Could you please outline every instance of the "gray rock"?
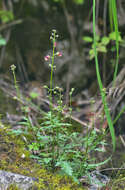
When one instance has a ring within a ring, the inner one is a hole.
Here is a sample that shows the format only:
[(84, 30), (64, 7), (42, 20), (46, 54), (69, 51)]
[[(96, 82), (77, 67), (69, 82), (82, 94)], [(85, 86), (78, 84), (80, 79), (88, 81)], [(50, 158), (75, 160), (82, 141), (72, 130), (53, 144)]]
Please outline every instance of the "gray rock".
[(0, 171), (0, 190), (5, 190), (12, 184), (18, 185), (16, 186), (22, 190), (29, 190), (33, 185), (36, 180), (37, 182), (37, 179), (35, 178), (29, 177), (14, 173), (8, 172), (1, 170)]
[(102, 187), (106, 185), (110, 180), (107, 176), (102, 174), (98, 171), (93, 171), (93, 173), (92, 171), (90, 175), (91, 183), (90, 190), (97, 190)]

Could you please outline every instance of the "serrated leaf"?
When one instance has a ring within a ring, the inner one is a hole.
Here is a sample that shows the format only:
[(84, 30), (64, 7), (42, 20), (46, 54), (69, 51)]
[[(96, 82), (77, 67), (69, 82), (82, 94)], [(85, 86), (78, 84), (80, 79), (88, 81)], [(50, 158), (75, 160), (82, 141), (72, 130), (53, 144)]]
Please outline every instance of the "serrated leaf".
[(72, 168), (68, 162), (64, 161), (59, 161), (61, 162), (57, 162), (56, 165), (56, 166), (60, 166), (62, 171), (66, 174), (70, 176), (72, 176), (73, 172)]

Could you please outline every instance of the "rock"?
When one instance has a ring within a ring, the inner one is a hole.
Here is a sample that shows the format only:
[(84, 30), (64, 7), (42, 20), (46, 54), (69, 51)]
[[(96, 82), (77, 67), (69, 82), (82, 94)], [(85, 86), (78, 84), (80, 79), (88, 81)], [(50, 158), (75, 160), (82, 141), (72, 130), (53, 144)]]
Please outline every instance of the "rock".
[(87, 177), (87, 175), (82, 177), (80, 180), (80, 182), (84, 183), (89, 185), (89, 190), (96, 190), (100, 189), (108, 183), (109, 183), (110, 179), (111, 178), (109, 178), (105, 175), (101, 174), (99, 171), (95, 170), (96, 171), (92, 171)]
[(92, 171), (90, 175), (91, 183), (90, 190), (97, 190), (106, 185), (110, 180), (107, 176), (102, 174), (98, 171), (93, 171), (93, 173)]
[(16, 186), (21, 190), (29, 190), (33, 185), (36, 180), (37, 182), (37, 179), (35, 178), (25, 176), (18, 174), (5, 171), (1, 170), (0, 171), (0, 190), (7, 190), (8, 187), (12, 184), (18, 185)]

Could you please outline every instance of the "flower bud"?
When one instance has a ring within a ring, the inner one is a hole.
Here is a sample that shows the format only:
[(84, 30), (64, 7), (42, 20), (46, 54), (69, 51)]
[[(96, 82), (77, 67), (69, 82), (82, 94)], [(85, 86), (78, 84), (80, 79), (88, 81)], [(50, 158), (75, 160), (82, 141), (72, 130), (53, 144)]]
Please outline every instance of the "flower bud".
[(60, 57), (62, 56), (62, 53), (61, 52), (57, 52), (56, 55)]
[(47, 61), (50, 59), (50, 56), (48, 55), (44, 57), (44, 60)]

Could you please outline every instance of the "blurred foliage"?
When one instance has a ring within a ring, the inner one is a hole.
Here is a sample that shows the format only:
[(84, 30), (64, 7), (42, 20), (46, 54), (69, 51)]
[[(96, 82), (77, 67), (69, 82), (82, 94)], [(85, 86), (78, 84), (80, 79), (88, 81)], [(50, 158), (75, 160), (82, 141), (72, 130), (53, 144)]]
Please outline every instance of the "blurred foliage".
[(0, 34), (0, 46), (2, 46), (6, 45), (6, 41)]
[[(84, 2), (84, 0), (71, 0), (77, 4), (83, 4)], [(55, 2), (64, 2), (66, 0), (52, 0)]]
[[(48, 42), (49, 40), (50, 32), (53, 28), (57, 30), (59, 34), (59, 41), (57, 45), (57, 49), (63, 53), (62, 59), (57, 66), (56, 75), (58, 83), (60, 83), (65, 90), (67, 81), (66, 77), (69, 69), (70, 62), (72, 65), (72, 69), (70, 79), (71, 87), (77, 86), (77, 92), (79, 92), (86, 88), (91, 88), (93, 94), (97, 89), (92, 87), (94, 82), (92, 78), (96, 76), (93, 62), (94, 54), (93, 50), (92, 23), (92, 1), (78, 0), (10, 0), (12, 7), (13, 12), (9, 10), (5, 10), (2, 6), (2, 1), (0, 5), (0, 13), (1, 25), (5, 24), (6, 25), (12, 23), (18, 19), (22, 19), (22, 23), (17, 25), (10, 26), (11, 32), (10, 38), (7, 42), (6, 54), (4, 56), (4, 64), (2, 64), (2, 69), (6, 72), (11, 64), (17, 64), (17, 70), (18, 76), (20, 81), (25, 81), (25, 82), (34, 80), (46, 82), (48, 79), (48, 74), (49, 68), (44, 62), (44, 56), (48, 54), (51, 50), (51, 46), (52, 44)], [(102, 54), (106, 54), (106, 59), (105, 64), (110, 63), (106, 65), (108, 69), (112, 68), (114, 61), (114, 56), (112, 57), (111, 53), (115, 54), (116, 49), (114, 47), (115, 40), (114, 42), (113, 38), (115, 38), (114, 33), (110, 34), (110, 27), (108, 14), (108, 4), (106, 8), (107, 10), (107, 17), (105, 21), (103, 17), (104, 7), (104, 1), (100, 2), (99, 9), (98, 22), (96, 27), (99, 38), (97, 45), (98, 45), (98, 51), (101, 62), (103, 58)], [(4, 38), (8, 28), (1, 32), (0, 44), (3, 46), (6, 42)], [(124, 39), (124, 30), (119, 34), (119, 38)], [(106, 24), (106, 34), (103, 33), (105, 24)], [(100, 65), (102, 71), (103, 73), (103, 67), (104, 66)], [(122, 40), (122, 50), (124, 45)], [(111, 79), (110, 75), (107, 79)], [(4, 0), (5, 4), (8, 2)], [(124, 58), (124, 54), (122, 54), (123, 59)], [(118, 66), (121, 67), (122, 63)], [(107, 81), (108, 84), (111, 81)], [(114, 51), (112, 53), (113, 47)], [(89, 59), (91, 56), (91, 60)], [(111, 60), (113, 60), (111, 64)], [(17, 62), (21, 62), (20, 64)], [(8, 9), (8, 3), (7, 6)]]
[[(97, 35), (96, 38), (97, 43), (96, 45), (97, 49), (96, 47), (98, 54), (99, 52), (102, 53), (107, 53), (107, 51), (115, 51), (116, 49), (114, 45), (111, 43), (114, 41), (116, 41), (116, 33), (114, 32), (110, 32), (108, 36), (103, 36), (101, 37)], [(89, 57), (91, 61), (94, 57), (95, 57), (93, 45), (93, 38), (89, 36), (84, 36), (82, 39), (87, 43), (92, 43), (91, 48), (89, 51)], [(122, 43), (122, 44), (119, 45), (122, 45), (123, 44), (124, 41), (121, 36), (119, 32), (119, 34), (118, 39), (119, 43)], [(108, 47), (109, 43), (111, 46), (111, 48)]]
[(8, 23), (10, 21), (14, 20), (14, 16), (12, 12), (13, 11), (10, 11), (0, 10), (0, 16), (2, 23)]

